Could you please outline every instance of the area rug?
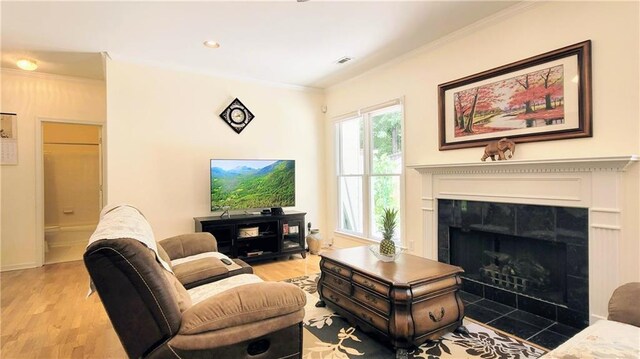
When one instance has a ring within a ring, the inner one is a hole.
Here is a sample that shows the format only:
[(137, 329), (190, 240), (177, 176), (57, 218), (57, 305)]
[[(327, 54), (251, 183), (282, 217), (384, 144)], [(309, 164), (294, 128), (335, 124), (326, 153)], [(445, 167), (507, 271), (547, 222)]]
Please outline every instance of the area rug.
[[(347, 321), (327, 307), (318, 308), (314, 305), (318, 301), (317, 284), (319, 275), (312, 275), (285, 280), (292, 283), (304, 290), (307, 295), (307, 304), (305, 308), (303, 348), (303, 358), (313, 359), (340, 358), (395, 358), (395, 352), (393, 348), (370, 337), (359, 329), (350, 325)], [(446, 334), (441, 340), (426, 343), (417, 348), (409, 349), (408, 358), (425, 358), (429, 359), (442, 358), (524, 359), (541, 357), (546, 352), (523, 341), (472, 321), (465, 319), (464, 324), (469, 331), (469, 335), (453, 333)]]

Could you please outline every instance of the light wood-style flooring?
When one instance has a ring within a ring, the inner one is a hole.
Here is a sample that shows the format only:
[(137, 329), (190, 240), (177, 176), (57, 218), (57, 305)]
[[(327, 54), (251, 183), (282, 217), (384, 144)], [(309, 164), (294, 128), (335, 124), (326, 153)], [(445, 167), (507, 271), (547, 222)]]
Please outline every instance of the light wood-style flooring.
[[(1, 309), (0, 324), (0, 358), (126, 358), (126, 355), (97, 295), (86, 298), (89, 283), (88, 276), (82, 260), (64, 263), (53, 264), (38, 268), (0, 273), (0, 305)], [(308, 254), (305, 260), (296, 255), (291, 259), (252, 264), (255, 274), (268, 281), (277, 281), (310, 274), (319, 273), (319, 256)]]

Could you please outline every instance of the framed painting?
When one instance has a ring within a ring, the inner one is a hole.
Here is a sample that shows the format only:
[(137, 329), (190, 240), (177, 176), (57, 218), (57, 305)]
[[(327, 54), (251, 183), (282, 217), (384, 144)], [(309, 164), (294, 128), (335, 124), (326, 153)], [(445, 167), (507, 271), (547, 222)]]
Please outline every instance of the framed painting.
[(446, 150), (482, 146), (497, 139), (508, 137), (517, 143), (586, 137), (592, 137), (591, 62), (591, 42), (589, 40), (453, 81), (439, 85), (439, 150)]

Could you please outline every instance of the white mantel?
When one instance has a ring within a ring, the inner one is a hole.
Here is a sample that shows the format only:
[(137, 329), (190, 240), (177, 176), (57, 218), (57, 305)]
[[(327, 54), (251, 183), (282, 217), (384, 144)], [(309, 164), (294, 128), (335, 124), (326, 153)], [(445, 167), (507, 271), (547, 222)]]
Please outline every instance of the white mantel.
[(639, 160), (638, 155), (632, 155), (628, 156), (601, 157), (581, 158), (555, 159), (531, 160), (518, 160), (477, 162), (421, 165), (407, 166), (416, 170), (421, 173), (466, 173), (470, 172), (483, 173), (491, 172), (495, 173), (514, 172), (573, 172), (610, 170), (617, 171), (624, 171), (630, 165)]
[(638, 161), (638, 155), (625, 156), (535, 160), (510, 160), (506, 161), (419, 165), (407, 166), (422, 173), (423, 256), (437, 261), (437, 199), (449, 199), (589, 208), (589, 285), (590, 321), (606, 318), (608, 299), (618, 283), (618, 274), (615, 264), (619, 258), (619, 242), (624, 230), (622, 221), (623, 187), (621, 183), (621, 175), (629, 166)]

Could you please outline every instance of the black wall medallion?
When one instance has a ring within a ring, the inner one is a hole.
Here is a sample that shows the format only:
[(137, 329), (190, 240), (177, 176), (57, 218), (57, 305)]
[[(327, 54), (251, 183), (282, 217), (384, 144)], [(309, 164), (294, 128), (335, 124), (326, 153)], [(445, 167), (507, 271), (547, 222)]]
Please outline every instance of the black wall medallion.
[(233, 130), (239, 134), (251, 121), (255, 117), (237, 97), (226, 107), (220, 115), (220, 116)]

